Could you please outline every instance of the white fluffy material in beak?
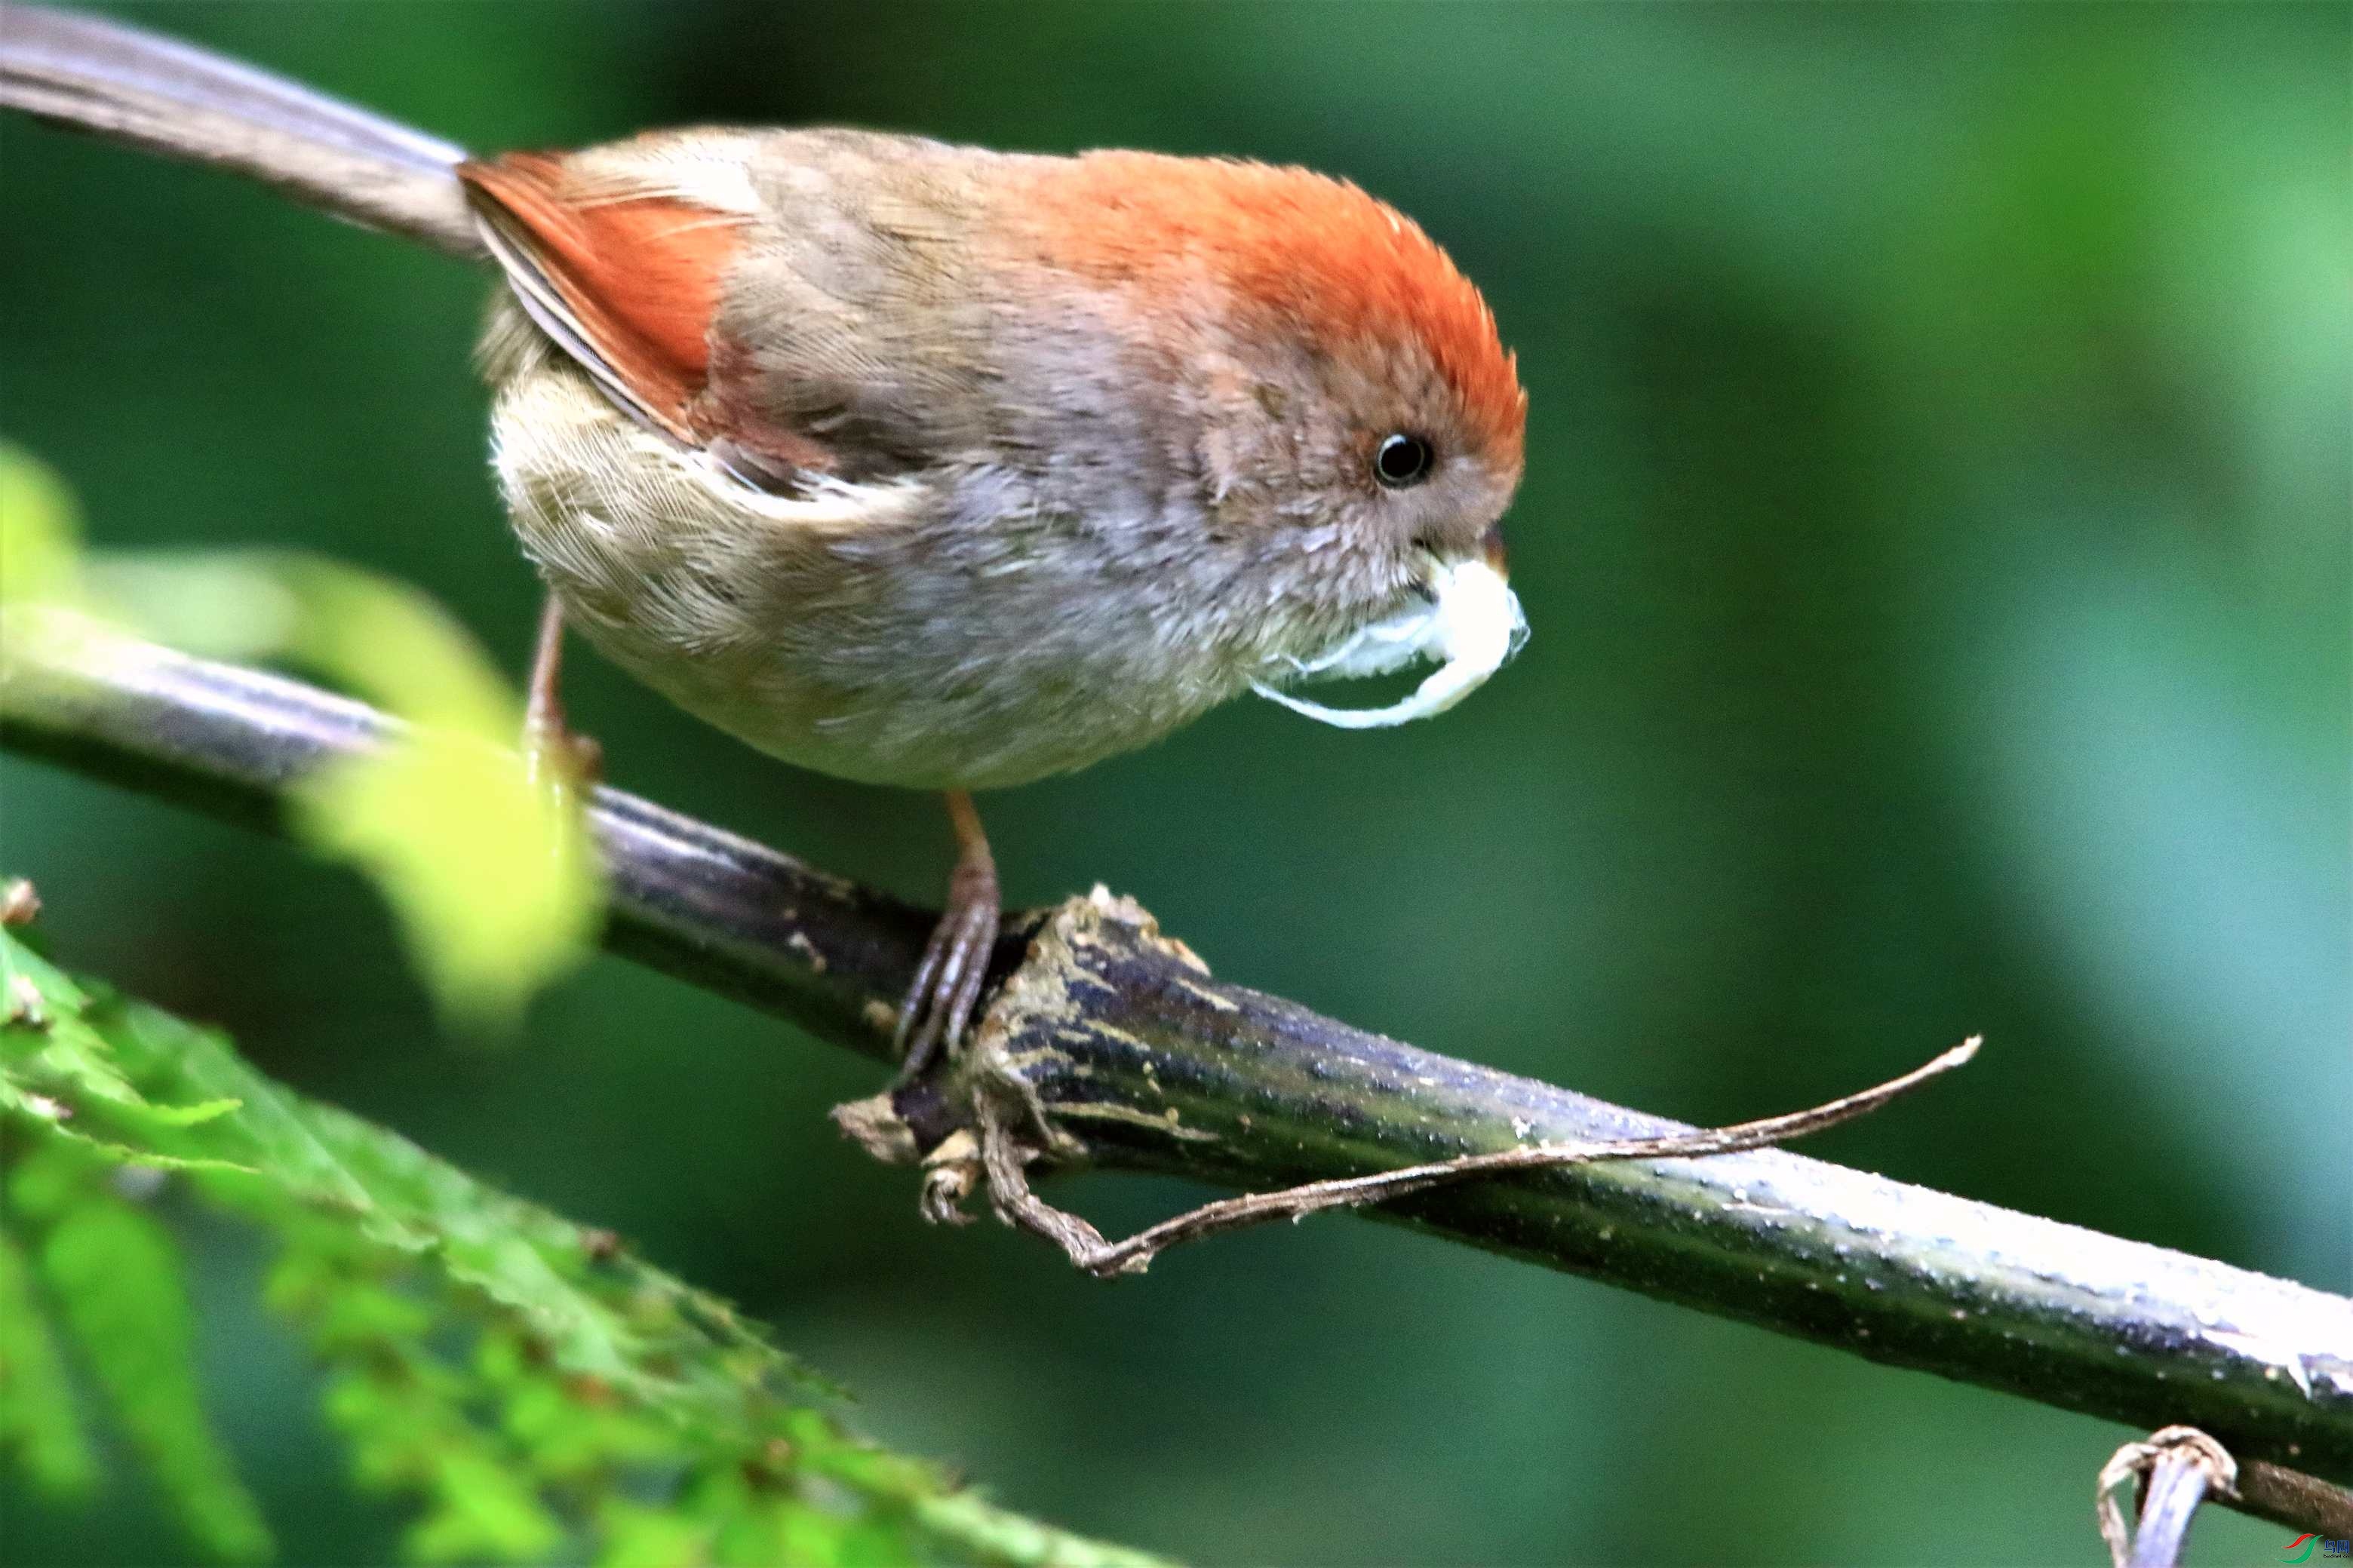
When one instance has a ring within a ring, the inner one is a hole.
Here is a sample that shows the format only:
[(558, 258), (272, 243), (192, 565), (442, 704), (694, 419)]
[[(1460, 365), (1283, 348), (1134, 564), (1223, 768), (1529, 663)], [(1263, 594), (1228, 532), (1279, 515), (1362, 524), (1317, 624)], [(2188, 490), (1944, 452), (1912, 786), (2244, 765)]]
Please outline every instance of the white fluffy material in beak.
[(1389, 673), (1421, 657), (1441, 663), (1411, 694), (1387, 707), (1365, 710), (1335, 709), (1292, 696), (1262, 680), (1251, 683), (1257, 693), (1318, 721), (1349, 730), (1390, 727), (1445, 711), (1482, 683), (1525, 642), (1528, 627), (1517, 599), (1501, 573), (1482, 559), (1440, 565), (1429, 584), (1433, 597), (1355, 632), (1308, 660), (1288, 660), (1299, 676), (1343, 678)]

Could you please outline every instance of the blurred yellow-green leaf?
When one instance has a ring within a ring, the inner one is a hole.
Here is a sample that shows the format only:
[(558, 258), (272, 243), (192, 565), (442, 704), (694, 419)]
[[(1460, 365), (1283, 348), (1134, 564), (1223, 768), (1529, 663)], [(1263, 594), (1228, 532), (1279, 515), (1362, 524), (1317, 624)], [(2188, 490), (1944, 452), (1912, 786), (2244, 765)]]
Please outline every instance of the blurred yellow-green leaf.
[(10, 603), (71, 603), (79, 597), (78, 553), (79, 524), (70, 490), (53, 468), (15, 445), (0, 439), (0, 616)]
[(460, 731), (417, 729), (380, 757), (334, 765), (306, 783), (301, 795), (302, 830), (311, 842), (364, 868), (399, 912), (420, 969), (447, 1006), (468, 1019), (500, 1021), (543, 983), (578, 961), (594, 937), (601, 891), (593, 850), (571, 793), (532, 776), (520, 756)]
[(72, 497), (54, 473), (26, 453), (0, 445), (0, 587), (16, 604), (72, 606), (87, 599), (140, 633), (214, 658), (288, 662), (364, 697), (409, 725), (380, 755), (332, 765), (304, 783), (300, 825), (308, 842), (368, 874), (391, 903), (420, 973), (448, 1014), (469, 1026), (505, 1026), (534, 992), (577, 963), (593, 942), (603, 896), (598, 864), (575, 791), (555, 768), (534, 769), (514, 752), (522, 732), (522, 704), (465, 630), (424, 595), (378, 576), (309, 553), (250, 550), (79, 553)]

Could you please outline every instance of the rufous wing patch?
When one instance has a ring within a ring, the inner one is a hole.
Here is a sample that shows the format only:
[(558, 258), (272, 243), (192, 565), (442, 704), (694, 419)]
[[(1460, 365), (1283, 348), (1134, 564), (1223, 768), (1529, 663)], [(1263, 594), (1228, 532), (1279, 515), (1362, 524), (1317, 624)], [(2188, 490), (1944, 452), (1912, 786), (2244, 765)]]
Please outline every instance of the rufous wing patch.
[(693, 406), (708, 378), (711, 363), (710, 331), (728, 268), (741, 246), (741, 216), (712, 210), (667, 192), (614, 194), (609, 188), (581, 189), (560, 154), (517, 153), (460, 164), (457, 171), (496, 232), (492, 247), (533, 319), (620, 401), (681, 440), (697, 440)]

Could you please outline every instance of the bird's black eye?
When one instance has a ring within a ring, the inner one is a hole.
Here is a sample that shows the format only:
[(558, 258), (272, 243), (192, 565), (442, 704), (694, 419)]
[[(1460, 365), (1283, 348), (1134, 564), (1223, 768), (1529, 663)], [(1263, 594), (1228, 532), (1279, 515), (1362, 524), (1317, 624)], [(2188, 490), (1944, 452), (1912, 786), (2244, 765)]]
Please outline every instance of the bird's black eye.
[(1407, 488), (1419, 483), (1427, 477), (1433, 464), (1434, 456), (1429, 442), (1419, 437), (1404, 433), (1393, 433), (1385, 437), (1377, 449), (1373, 465), (1376, 476), (1382, 485), (1394, 489)]

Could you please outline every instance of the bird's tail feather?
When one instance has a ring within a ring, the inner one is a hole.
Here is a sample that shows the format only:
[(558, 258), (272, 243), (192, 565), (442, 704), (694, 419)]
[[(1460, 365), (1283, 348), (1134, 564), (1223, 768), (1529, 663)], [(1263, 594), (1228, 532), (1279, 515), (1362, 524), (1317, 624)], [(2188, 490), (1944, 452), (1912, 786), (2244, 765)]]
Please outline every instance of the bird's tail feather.
[(170, 156), (233, 170), (265, 182), (301, 201), (366, 226), (404, 235), (455, 255), (481, 257), (485, 247), (453, 167), (466, 156), (463, 149), (302, 86), (186, 44), (99, 17), (43, 7), (0, 3), (0, 106)]

